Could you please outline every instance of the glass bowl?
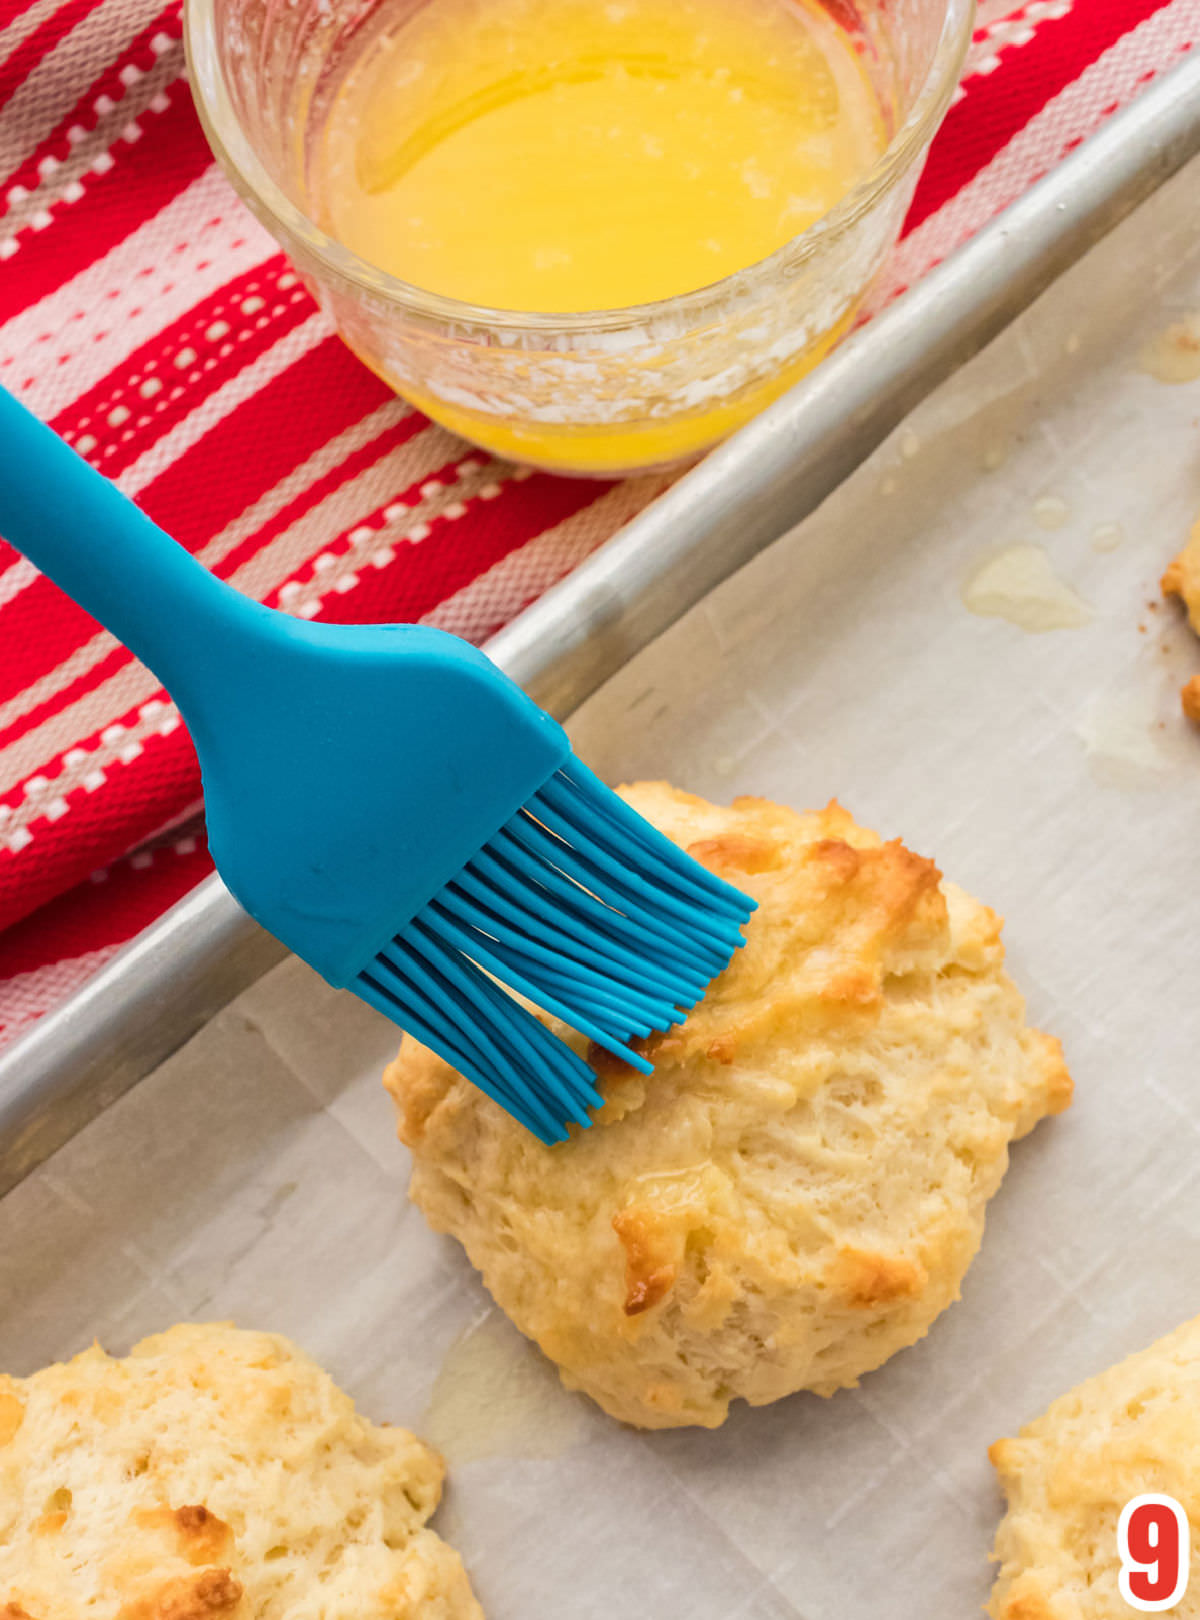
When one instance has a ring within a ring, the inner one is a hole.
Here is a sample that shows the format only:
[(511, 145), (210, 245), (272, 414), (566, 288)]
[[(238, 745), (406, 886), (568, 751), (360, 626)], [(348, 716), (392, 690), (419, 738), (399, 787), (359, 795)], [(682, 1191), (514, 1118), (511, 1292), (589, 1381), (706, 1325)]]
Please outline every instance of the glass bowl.
[(815, 365), (852, 324), (871, 281), (898, 235), (928, 148), (956, 87), (973, 25), (974, 0), (821, 0), (853, 38), (890, 122), (891, 138), (878, 161), (832, 211), (768, 257), (709, 286), (651, 304), (565, 315), (490, 309), (438, 295), (401, 281), (357, 256), (323, 230), (305, 210), (308, 152), (334, 91), (385, 9), (389, 21), (426, 0), (185, 0), (185, 36), (193, 91), (209, 140), (239, 193), (282, 245), (349, 347), (390, 386), (442, 425), (501, 456), (559, 472), (609, 477), (674, 465), (698, 455), (757, 413)]

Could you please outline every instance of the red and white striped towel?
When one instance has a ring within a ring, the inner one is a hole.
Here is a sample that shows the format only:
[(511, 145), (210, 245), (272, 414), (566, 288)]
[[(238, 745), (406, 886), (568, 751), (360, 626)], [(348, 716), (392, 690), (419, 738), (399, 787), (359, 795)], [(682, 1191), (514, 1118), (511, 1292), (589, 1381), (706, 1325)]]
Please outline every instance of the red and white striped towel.
[[(337, 341), (267, 234), (247, 215), (214, 165), (192, 109), (183, 71), (179, 0), (0, 0), (0, 379), (222, 576), (293, 613), (339, 621), (424, 620), (482, 641), (660, 493), (662, 477), (600, 485), (520, 472), (462, 444), (393, 398)], [(211, 869), (198, 825), (199, 777), (187, 735), (156, 681), (115, 642), (0, 541), (0, 1042), (18, 1034)], [(920, 277), (1047, 171), (1200, 39), (1200, 0), (983, 0), (965, 82), (940, 134), (877, 304)]]

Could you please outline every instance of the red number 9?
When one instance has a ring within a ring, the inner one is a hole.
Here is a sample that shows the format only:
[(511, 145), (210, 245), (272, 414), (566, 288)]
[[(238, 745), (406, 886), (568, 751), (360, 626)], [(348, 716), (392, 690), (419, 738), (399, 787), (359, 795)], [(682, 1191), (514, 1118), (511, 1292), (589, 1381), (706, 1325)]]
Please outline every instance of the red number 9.
[(1118, 1527), (1118, 1549), (1121, 1561), (1119, 1588), (1125, 1603), (1138, 1611), (1153, 1612), (1169, 1610), (1178, 1604), (1187, 1589), (1189, 1574), (1189, 1527), (1187, 1517), (1181, 1505), (1170, 1496), (1150, 1493), (1140, 1495), (1129, 1501), (1122, 1511)]

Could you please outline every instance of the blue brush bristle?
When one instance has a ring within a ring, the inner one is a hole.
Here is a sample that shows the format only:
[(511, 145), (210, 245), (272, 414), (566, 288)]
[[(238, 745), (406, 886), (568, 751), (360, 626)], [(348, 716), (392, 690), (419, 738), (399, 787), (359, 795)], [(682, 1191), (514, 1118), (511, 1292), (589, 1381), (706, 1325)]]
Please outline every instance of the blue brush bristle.
[(755, 903), (709, 872), (640, 816), (575, 760), (549, 780), (447, 887), (439, 892), (359, 977), (359, 993), (462, 1072), (544, 1142), (564, 1140), (566, 1121), (588, 1126), (590, 1110), (601, 1105), (593, 1072), (581, 1057), (548, 1030), (516, 997), (543, 1008), (643, 1073), (652, 1066), (629, 1042), (677, 1024), (729, 961)]

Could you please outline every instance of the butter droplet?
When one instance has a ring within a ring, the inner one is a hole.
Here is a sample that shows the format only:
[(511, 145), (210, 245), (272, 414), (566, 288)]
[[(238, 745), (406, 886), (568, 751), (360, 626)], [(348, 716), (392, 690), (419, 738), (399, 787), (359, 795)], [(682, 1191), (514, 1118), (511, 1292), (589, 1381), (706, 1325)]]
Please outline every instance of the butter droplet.
[(1142, 351), (1139, 360), (1141, 369), (1161, 382), (1169, 384), (1181, 384), (1200, 379), (1200, 315), (1190, 315), (1184, 319), (1171, 325), (1151, 339)]
[(1092, 545), (1094, 550), (1101, 553), (1110, 553), (1119, 548), (1126, 537), (1124, 528), (1118, 522), (1099, 524), (1092, 532)]
[(1067, 522), (1070, 514), (1068, 504), (1060, 497), (1049, 495), (1040, 498), (1035, 502), (1033, 510), (1036, 522), (1044, 530), (1056, 530), (1062, 528)]
[(438, 1374), (419, 1432), (455, 1466), (500, 1455), (533, 1458), (556, 1458), (582, 1438), (586, 1422), (582, 1398), (564, 1390), (550, 1362), (498, 1313), (490, 1312), (452, 1343)]
[(1044, 548), (1023, 542), (985, 558), (972, 572), (962, 590), (964, 605), (977, 616), (1003, 618), (1032, 634), (1079, 627), (1091, 621), (1092, 609), (1069, 584), (1058, 576)]
[(1159, 706), (1148, 694), (1121, 691), (1101, 695), (1093, 703), (1076, 728), (1077, 734), (1083, 743), (1091, 773), (1102, 785), (1126, 789), (1154, 787), (1173, 761), (1163, 735), (1158, 730)]
[(983, 465), (986, 470), (993, 471), (999, 469), (1004, 463), (1007, 457), (1007, 451), (1005, 446), (999, 444), (988, 447), (983, 456)]

